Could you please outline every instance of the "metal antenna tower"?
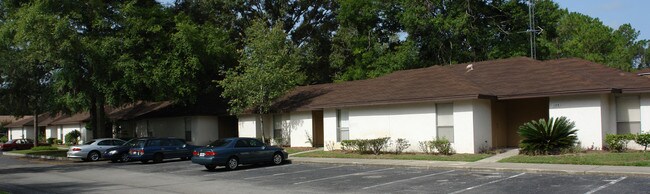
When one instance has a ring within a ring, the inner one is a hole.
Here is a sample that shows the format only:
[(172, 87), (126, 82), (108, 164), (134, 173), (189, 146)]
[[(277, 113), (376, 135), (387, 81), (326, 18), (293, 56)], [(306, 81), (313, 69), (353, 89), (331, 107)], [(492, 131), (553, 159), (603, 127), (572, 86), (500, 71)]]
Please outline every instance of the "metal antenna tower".
[(526, 31), (530, 33), (530, 39), (529, 37), (530, 45), (530, 57), (534, 59), (536, 59), (536, 33), (540, 31), (535, 29), (535, 4), (534, 0), (529, 0), (529, 5), (528, 9), (529, 13), (529, 29)]

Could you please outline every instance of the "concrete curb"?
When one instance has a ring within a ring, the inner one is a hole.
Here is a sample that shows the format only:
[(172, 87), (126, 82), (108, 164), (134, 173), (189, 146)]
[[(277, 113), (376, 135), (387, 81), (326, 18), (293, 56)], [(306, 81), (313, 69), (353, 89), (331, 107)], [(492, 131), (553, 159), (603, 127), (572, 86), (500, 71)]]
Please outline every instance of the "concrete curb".
[(618, 166), (600, 166), (588, 165), (538, 164), (516, 163), (496, 163), (490, 164), (486, 163), (466, 162), (427, 161), (420, 161), (406, 160), (396, 163), (392, 160), (383, 162), (382, 159), (364, 159), (364, 161), (352, 162), (345, 160), (338, 160), (335, 158), (319, 158), (297, 157), (291, 157), (292, 163), (332, 164), (363, 166), (401, 167), (407, 167), (431, 169), (444, 169), (446, 170), (455, 169), (471, 171), (492, 171), (515, 172), (520, 172), (542, 174), (596, 175), (619, 176), (627, 176), (650, 177), (650, 167)]
[(23, 157), (27, 158), (44, 159), (49, 160), (68, 161), (77, 161), (77, 159), (73, 159), (65, 157), (58, 157), (50, 156), (36, 155), (26, 154), (12, 153), (4, 152), (0, 155), (4, 156)]

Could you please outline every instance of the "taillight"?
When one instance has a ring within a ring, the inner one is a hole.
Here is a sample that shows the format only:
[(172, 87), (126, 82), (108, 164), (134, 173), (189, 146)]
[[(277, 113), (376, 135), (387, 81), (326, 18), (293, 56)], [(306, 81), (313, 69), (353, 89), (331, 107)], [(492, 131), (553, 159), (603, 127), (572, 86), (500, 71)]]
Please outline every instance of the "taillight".
[(197, 156), (200, 154), (196, 151), (194, 151), (192, 152), (193, 156)]
[(144, 150), (138, 150), (132, 149), (128, 152), (132, 155), (144, 155)]
[(75, 148), (77, 147), (73, 148), (72, 147), (72, 151), (81, 151), (81, 148)]
[(205, 156), (215, 156), (217, 153), (213, 151), (207, 151), (206, 153), (205, 151)]

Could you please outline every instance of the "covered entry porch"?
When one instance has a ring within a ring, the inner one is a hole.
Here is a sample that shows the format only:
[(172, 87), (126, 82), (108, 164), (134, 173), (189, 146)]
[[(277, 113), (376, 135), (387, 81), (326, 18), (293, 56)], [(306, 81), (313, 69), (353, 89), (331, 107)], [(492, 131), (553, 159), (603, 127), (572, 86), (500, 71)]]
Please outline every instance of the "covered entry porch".
[(519, 143), (521, 139), (517, 132), (519, 127), (523, 124), (532, 120), (537, 120), (541, 118), (548, 119), (549, 115), (549, 98), (543, 97), (545, 98), (533, 98), (504, 100), (493, 100), (491, 105), (492, 125), (492, 147), (495, 148), (518, 147)]

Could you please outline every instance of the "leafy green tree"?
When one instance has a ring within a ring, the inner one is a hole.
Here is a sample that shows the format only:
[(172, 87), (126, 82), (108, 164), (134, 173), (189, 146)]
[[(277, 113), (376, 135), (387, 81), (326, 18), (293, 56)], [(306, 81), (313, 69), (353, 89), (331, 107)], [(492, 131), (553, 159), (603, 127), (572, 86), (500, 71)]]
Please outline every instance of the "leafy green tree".
[[(52, 15), (42, 14), (48, 5), (44, 2), (26, 3), (7, 2), (2, 1), (3, 18), (0, 28), (0, 104), (0, 108), (5, 112), (18, 116), (26, 115), (31, 113), (34, 117), (34, 127), (38, 127), (38, 114), (49, 109), (52, 103), (51, 99), (52, 75), (55, 70), (57, 48), (62, 46), (61, 39), (65, 38), (64, 30), (60, 28), (67, 23)], [(38, 130), (34, 130), (34, 136), (39, 137)]]
[[(259, 114), (260, 118), (263, 114), (269, 113), (273, 102), (278, 98), (285, 94), (285, 92), (302, 83), (305, 78), (303, 73), (299, 72), (300, 51), (287, 39), (287, 35), (282, 29), (282, 24), (276, 24), (270, 29), (261, 20), (254, 22), (252, 26), (247, 30), (246, 46), (241, 51), (240, 65), (235, 68), (225, 72), (225, 78), (217, 83), (223, 88), (222, 97), (229, 99), (230, 112), (234, 114), (240, 114), (249, 111)], [(262, 128), (262, 139), (266, 138)]]
[(523, 138), (520, 143), (520, 149), (522, 153), (531, 155), (542, 154), (559, 154), (563, 149), (567, 149), (575, 145), (577, 141), (577, 129), (575, 129), (575, 123), (564, 117), (560, 117), (558, 118), (551, 118), (547, 121), (546, 119), (541, 119), (537, 121), (534, 120), (526, 123), (519, 127), (518, 134)]

